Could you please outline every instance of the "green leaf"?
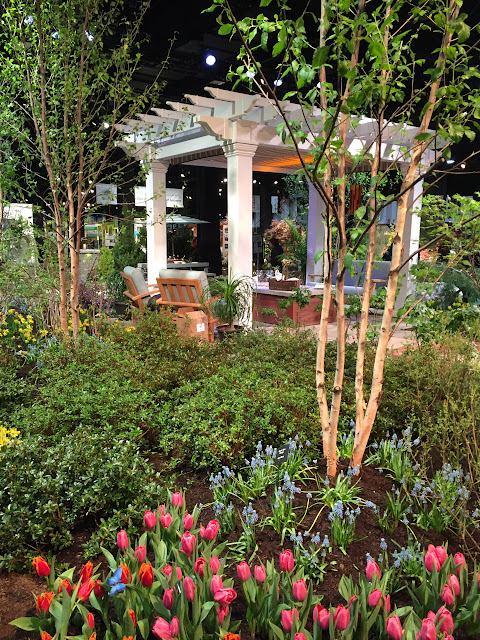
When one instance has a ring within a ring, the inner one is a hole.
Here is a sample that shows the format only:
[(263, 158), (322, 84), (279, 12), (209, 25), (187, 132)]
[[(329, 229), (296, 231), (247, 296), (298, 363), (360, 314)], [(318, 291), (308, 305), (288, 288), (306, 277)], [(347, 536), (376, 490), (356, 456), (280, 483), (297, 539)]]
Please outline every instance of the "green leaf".
[(40, 626), (42, 621), (38, 618), (20, 617), (10, 622), (9, 624), (17, 627), (23, 630), (30, 631), (35, 631), (39, 632), (41, 630)]
[(148, 636), (149, 636), (150, 630), (149, 620), (147, 619), (140, 619), (142, 620), (137, 620), (137, 625), (144, 640), (147, 640)]
[(270, 620), (269, 622), (270, 626), (276, 637), (280, 640), (284, 640), (284, 635), (281, 629), (273, 623)]
[(102, 552), (104, 555), (107, 561), (109, 567), (111, 571), (115, 572), (117, 568), (117, 563), (115, 559), (111, 553), (106, 549), (102, 547), (100, 547)]
[(269, 6), (272, 0), (261, 0), (260, 5), (260, 7)]
[(202, 607), (202, 612), (200, 620), (201, 623), (208, 615), (208, 614), (212, 608), (215, 604), (215, 602), (213, 601), (208, 601), (210, 602), (205, 602)]
[(354, 257), (352, 253), (348, 252), (344, 257), (343, 261), (344, 267), (348, 270), (350, 270), (352, 267)]
[(329, 50), (329, 46), (319, 46), (315, 51), (313, 55), (312, 61), (312, 65), (314, 68), (318, 68), (322, 67), (325, 63), (327, 59)]
[(285, 46), (285, 42), (279, 40), (274, 46), (272, 52), (272, 56), (275, 57), (277, 56), (284, 50)]
[(218, 29), (218, 33), (221, 35), (227, 35), (232, 31), (233, 27), (233, 25), (231, 24), (224, 24)]

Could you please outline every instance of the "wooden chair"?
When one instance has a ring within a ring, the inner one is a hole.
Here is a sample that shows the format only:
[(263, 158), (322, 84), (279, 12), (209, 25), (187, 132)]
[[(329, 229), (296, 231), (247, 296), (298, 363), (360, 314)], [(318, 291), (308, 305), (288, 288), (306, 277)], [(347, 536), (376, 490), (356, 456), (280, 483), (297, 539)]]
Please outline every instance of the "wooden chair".
[(208, 330), (209, 342), (213, 342), (214, 338), (214, 326), (220, 322), (213, 315), (210, 306), (219, 297), (210, 297), (207, 289), (202, 287), (199, 279), (176, 277), (172, 278), (168, 277), (158, 277), (157, 284), (161, 298), (157, 300), (157, 304), (177, 308), (175, 309), (186, 308), (204, 311), (208, 318)]
[[(128, 290), (123, 293), (130, 299), (132, 308), (139, 310), (142, 314), (152, 296), (160, 293), (156, 285), (148, 285), (145, 281), (141, 268), (125, 267), (125, 270), (121, 274), (123, 280)], [(132, 313), (132, 317), (134, 321), (134, 316)]]

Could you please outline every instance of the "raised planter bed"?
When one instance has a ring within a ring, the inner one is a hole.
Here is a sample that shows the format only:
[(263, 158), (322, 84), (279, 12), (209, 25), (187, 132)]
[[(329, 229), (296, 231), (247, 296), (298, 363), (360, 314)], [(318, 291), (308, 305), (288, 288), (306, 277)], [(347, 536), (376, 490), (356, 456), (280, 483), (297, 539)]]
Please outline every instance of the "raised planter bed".
[[(323, 293), (322, 289), (310, 289), (312, 294), (310, 300), (309, 305), (301, 309), (298, 304), (294, 302), (284, 310), (279, 307), (278, 302), (293, 295), (293, 291), (279, 290), (274, 290), (263, 288), (257, 288), (254, 293), (253, 316), (253, 320), (256, 321), (275, 325), (285, 318), (289, 318), (295, 321), (297, 324), (310, 326), (320, 324), (321, 308)], [(332, 300), (330, 307), (328, 322), (332, 322), (336, 321), (336, 308)]]

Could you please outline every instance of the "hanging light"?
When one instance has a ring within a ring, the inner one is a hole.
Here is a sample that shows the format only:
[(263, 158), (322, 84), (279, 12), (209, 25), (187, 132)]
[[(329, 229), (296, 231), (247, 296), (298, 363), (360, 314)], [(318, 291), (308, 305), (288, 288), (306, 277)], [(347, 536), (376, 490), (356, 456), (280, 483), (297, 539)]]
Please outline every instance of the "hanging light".
[(210, 52), (205, 58), (205, 62), (208, 66), (212, 66), (215, 65), (216, 61), (216, 57), (212, 54)]

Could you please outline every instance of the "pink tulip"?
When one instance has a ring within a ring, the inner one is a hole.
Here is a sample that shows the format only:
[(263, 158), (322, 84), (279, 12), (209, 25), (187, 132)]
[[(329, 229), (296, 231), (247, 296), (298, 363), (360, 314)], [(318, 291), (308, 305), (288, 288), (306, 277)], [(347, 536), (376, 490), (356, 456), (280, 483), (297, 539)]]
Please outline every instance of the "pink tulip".
[(443, 589), (441, 594), (441, 598), (445, 605), (447, 606), (451, 606), (454, 602), (455, 600), (454, 595), (451, 588), (447, 585), (445, 585)]
[(172, 566), (169, 564), (167, 564), (162, 570), (163, 573), (169, 577), (171, 576), (172, 570)]
[(281, 571), (287, 572), (291, 572), (294, 567), (294, 560), (292, 551), (287, 549), (282, 553), (280, 553), (279, 558), (280, 567)]
[(199, 532), (202, 538), (210, 541), (214, 539), (217, 535), (219, 530), (219, 523), (216, 519), (209, 522), (205, 529), (202, 525)]
[(194, 566), (194, 572), (197, 573), (202, 579), (204, 576), (204, 568), (206, 564), (206, 560), (202, 557), (200, 557), (195, 561)]
[(195, 584), (192, 578), (188, 576), (183, 580), (183, 585), (186, 597), (189, 602), (193, 602), (195, 597)]
[(374, 589), (370, 594), (368, 598), (368, 605), (373, 608), (374, 608), (378, 605), (382, 598), (382, 593), (380, 589)]
[(173, 589), (166, 589), (163, 596), (163, 603), (165, 607), (169, 610), (171, 610), (173, 605), (173, 596), (174, 592)]
[(281, 620), (284, 631), (288, 633), (292, 630), (293, 625), (293, 621), (294, 615), (298, 621), (299, 617), (298, 610), (295, 608), (291, 610), (287, 610), (283, 609), (281, 613)]
[(358, 596), (354, 594), (354, 595), (351, 596), (348, 602), (348, 607), (350, 607), (353, 602), (358, 599)]
[(134, 557), (136, 558), (139, 563), (143, 563), (145, 561), (146, 555), (146, 546), (144, 545), (139, 545), (135, 551), (134, 553)]
[(181, 568), (177, 566), (175, 569), (176, 570), (177, 580), (181, 580), (182, 578), (183, 577)]
[(343, 605), (339, 605), (334, 613), (333, 617), (333, 621), (335, 626), (338, 630), (342, 631), (346, 629), (350, 621), (350, 610)]
[(441, 546), (436, 546), (435, 549), (436, 554), (441, 566), (443, 565), (447, 558), (447, 553), (445, 547)]
[(157, 520), (156, 521), (156, 516), (152, 511), (146, 510), (144, 514), (144, 519), (145, 527), (150, 530), (155, 528)]
[(314, 622), (318, 623), (322, 630), (328, 629), (330, 621), (330, 615), (329, 610), (324, 608), (321, 604), (316, 604), (313, 610), (313, 616)]
[(429, 547), (425, 555), (424, 563), (426, 568), (429, 572), (432, 572), (434, 566), (437, 573), (440, 569), (440, 563), (436, 554), (434, 550), (432, 552), (430, 549), (431, 546), (434, 549), (433, 545), (429, 545)]
[(181, 541), (181, 545), (180, 550), (182, 551), (190, 558), (192, 554), (196, 544), (196, 540), (195, 536), (188, 532), (183, 534)]
[(369, 582), (372, 582), (373, 576), (376, 575), (380, 580), (381, 576), (381, 571), (377, 563), (373, 561), (368, 561), (366, 567), (366, 576)]
[(221, 576), (217, 575), (214, 575), (211, 580), (210, 587), (211, 593), (214, 595), (219, 590), (223, 589), (223, 582)]
[(298, 632), (300, 633), (295, 633), (294, 640), (306, 640), (306, 638), (305, 634)]
[(213, 555), (210, 559), (209, 565), (211, 570), (213, 574), (215, 574), (219, 571), (220, 567), (220, 561), (218, 557)]
[(162, 640), (172, 640), (173, 637), (170, 624), (164, 619), (159, 617), (156, 621), (153, 627), (152, 631), (154, 635)]
[(214, 596), (214, 600), (220, 604), (220, 605), (225, 606), (229, 605), (235, 598), (236, 600), (237, 595), (236, 591), (232, 588), (221, 588), (215, 592)]
[(228, 605), (223, 606), (222, 604), (217, 610), (217, 614), (220, 626), (223, 625), (224, 620), (226, 616), (227, 616), (229, 612), (229, 608)]
[(463, 554), (459, 552), (457, 552), (454, 556), (454, 563), (457, 568), (457, 573), (459, 576), (462, 569), (466, 569), (466, 562), (465, 558)]
[(172, 619), (170, 626), (170, 630), (173, 637), (178, 637), (179, 633), (179, 621), (178, 619), (175, 615)]
[(292, 591), (294, 599), (299, 602), (303, 602), (307, 596), (307, 588), (304, 579), (300, 579), (293, 584)]
[(399, 617), (396, 614), (387, 618), (386, 623), (386, 629), (388, 636), (394, 640), (401, 640), (403, 635), (403, 631)]
[(420, 640), (436, 640), (437, 636), (435, 624), (431, 619), (426, 618), (422, 620), (422, 625), (420, 631)]
[(387, 614), (389, 614), (391, 610), (390, 594), (389, 594), (384, 598), (385, 606)]
[(254, 577), (257, 582), (261, 584), (262, 583), (266, 580), (266, 572), (264, 567), (260, 565), (256, 565), (254, 568)]
[(166, 512), (165, 505), (163, 505), (163, 504), (159, 506), (158, 509), (159, 516), (164, 515), (165, 515)]
[(454, 574), (450, 574), (448, 581), (448, 585), (452, 590), (454, 594), (458, 596), (460, 594), (461, 588), (460, 583), (456, 575)]
[[(443, 606), (438, 609), (436, 614), (430, 610), (426, 617), (434, 622), (442, 621), (442, 623), (439, 630), (446, 634), (452, 632), (454, 629), (454, 627), (452, 615), (449, 610)], [(436, 619), (438, 615), (438, 620)]]
[(128, 537), (126, 531), (122, 529), (118, 532), (117, 537), (117, 545), (119, 549), (123, 551), (127, 549), (129, 545)]
[(184, 520), (184, 529), (187, 530), (191, 529), (193, 526), (193, 517), (191, 514), (187, 513), (185, 513)]
[(162, 526), (166, 529), (168, 529), (173, 520), (172, 516), (170, 514), (166, 513), (164, 515), (160, 515), (159, 519)]
[(183, 505), (183, 498), (180, 492), (176, 492), (172, 494), (172, 505), (176, 508), (181, 508)]
[(246, 582), (250, 577), (251, 573), (249, 566), (245, 561), (241, 561), (237, 567), (237, 574), (239, 578), (242, 582)]

